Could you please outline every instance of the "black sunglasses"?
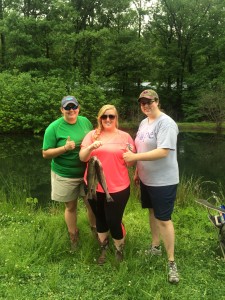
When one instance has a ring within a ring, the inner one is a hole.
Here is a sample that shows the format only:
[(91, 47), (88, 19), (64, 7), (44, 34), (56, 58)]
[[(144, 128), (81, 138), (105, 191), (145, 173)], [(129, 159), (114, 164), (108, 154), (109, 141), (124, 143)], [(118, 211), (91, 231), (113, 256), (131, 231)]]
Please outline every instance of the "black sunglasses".
[(79, 107), (76, 105), (67, 105), (67, 106), (63, 108), (67, 111), (68, 111), (72, 109), (73, 110), (75, 110)]
[(140, 101), (140, 104), (143, 106), (147, 104), (147, 105), (151, 105), (154, 101), (155, 103), (155, 100), (145, 99), (144, 99)]
[(108, 117), (110, 120), (114, 120), (116, 116), (111, 114), (107, 115), (105, 114), (101, 116), (102, 121), (103, 120), (106, 120)]

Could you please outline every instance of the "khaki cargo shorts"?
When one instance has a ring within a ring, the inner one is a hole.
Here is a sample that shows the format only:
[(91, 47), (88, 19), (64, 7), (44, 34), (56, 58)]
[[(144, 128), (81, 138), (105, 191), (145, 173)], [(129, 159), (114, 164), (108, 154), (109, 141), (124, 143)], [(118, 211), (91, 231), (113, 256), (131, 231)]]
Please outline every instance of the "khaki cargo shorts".
[(62, 177), (56, 174), (55, 172), (51, 171), (51, 199), (55, 201), (62, 202), (67, 202), (76, 200), (80, 197), (85, 197), (84, 186), (84, 182), (83, 178), (68, 178)]

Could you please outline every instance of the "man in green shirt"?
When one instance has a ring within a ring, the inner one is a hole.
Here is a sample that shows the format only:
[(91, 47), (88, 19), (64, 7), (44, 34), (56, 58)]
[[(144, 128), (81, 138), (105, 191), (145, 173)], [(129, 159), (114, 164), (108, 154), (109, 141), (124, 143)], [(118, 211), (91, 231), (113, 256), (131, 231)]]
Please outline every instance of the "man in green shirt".
[(91, 122), (85, 117), (79, 115), (79, 104), (77, 100), (74, 96), (64, 96), (61, 102), (61, 107), (62, 117), (51, 123), (47, 128), (44, 135), (43, 148), (42, 153), (44, 158), (51, 159), (51, 198), (53, 200), (65, 203), (65, 219), (70, 237), (72, 250), (74, 250), (77, 244), (78, 239), (77, 216), (77, 201), (79, 196), (83, 196), (87, 207), (89, 222), (92, 230), (95, 230), (95, 217), (85, 197), (83, 176), (86, 168), (86, 163), (80, 161), (79, 156), (80, 146), (83, 139), (86, 134), (93, 129)]

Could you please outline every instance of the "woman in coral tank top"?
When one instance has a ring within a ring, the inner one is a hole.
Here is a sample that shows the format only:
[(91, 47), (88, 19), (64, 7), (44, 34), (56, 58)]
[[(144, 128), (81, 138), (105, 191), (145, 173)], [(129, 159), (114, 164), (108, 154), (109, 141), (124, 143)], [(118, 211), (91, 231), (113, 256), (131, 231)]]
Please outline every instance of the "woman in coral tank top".
[(101, 265), (105, 263), (107, 250), (109, 242), (109, 233), (111, 234), (116, 250), (116, 259), (121, 262), (123, 258), (123, 251), (125, 235), (126, 234), (124, 226), (122, 222), (123, 214), (130, 195), (130, 181), (127, 166), (132, 164), (127, 164), (123, 158), (123, 154), (127, 151), (128, 147), (134, 151), (135, 151), (134, 141), (129, 134), (118, 129), (118, 114), (114, 105), (104, 105), (100, 110), (97, 117), (98, 125), (96, 129), (89, 132), (83, 140), (80, 152), (80, 159), (86, 163), (92, 156), (96, 156), (101, 162), (105, 176), (108, 191), (113, 199), (113, 202), (108, 202), (105, 193), (100, 185), (97, 186), (97, 200), (93, 199), (89, 199), (89, 202), (95, 215), (99, 242), (102, 250), (98, 262)]

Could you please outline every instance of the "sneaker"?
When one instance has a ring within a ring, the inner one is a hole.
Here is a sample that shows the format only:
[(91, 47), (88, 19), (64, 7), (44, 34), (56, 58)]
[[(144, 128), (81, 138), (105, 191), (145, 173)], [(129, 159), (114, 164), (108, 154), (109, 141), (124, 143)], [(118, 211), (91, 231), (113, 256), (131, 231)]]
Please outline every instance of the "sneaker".
[(179, 281), (179, 275), (177, 269), (176, 263), (173, 261), (174, 262), (170, 261), (168, 263), (169, 274), (168, 272), (168, 281), (171, 283), (178, 283)]
[(146, 251), (147, 254), (150, 254), (156, 256), (161, 256), (162, 254), (161, 246), (151, 246), (149, 250)]

